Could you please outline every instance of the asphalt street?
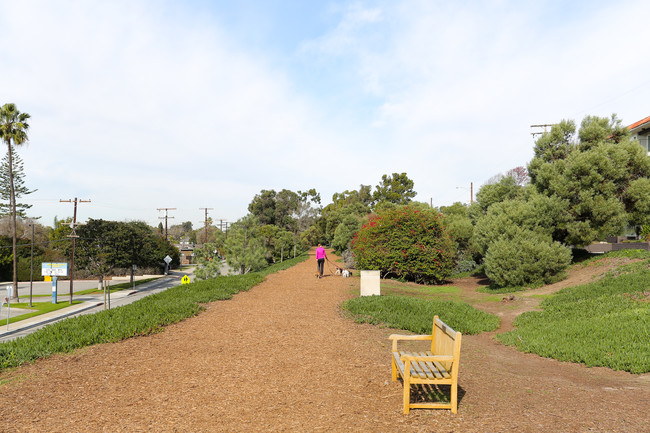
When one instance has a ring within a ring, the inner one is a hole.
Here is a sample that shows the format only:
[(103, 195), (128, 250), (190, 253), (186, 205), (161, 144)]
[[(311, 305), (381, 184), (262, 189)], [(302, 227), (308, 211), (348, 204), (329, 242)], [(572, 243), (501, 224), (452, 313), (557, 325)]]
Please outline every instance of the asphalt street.
[[(0, 343), (12, 340), (29, 334), (51, 323), (84, 314), (91, 314), (107, 308), (114, 308), (134, 302), (147, 296), (181, 284), (181, 279), (187, 274), (193, 282), (192, 268), (181, 271), (170, 271), (169, 275), (160, 277), (153, 281), (138, 285), (133, 289), (127, 289), (115, 292), (104, 302), (104, 294), (84, 294), (75, 295), (75, 293), (99, 286), (97, 280), (81, 280), (73, 282), (73, 301), (81, 301), (81, 303), (52, 312), (16, 322), (0, 326)], [(33, 302), (52, 302), (52, 282), (33, 282), (32, 288)], [(69, 281), (63, 281), (58, 283), (57, 303), (69, 303)], [(6, 319), (9, 312), (10, 318), (27, 313), (24, 309), (9, 309), (5, 302), (0, 309), (0, 319)], [(19, 284), (19, 292), (20, 302), (29, 302), (29, 282)], [(3, 283), (0, 289), (0, 299), (4, 302), (7, 295), (5, 289), (7, 283)], [(111, 284), (123, 283), (126, 281), (122, 280), (112, 280)]]

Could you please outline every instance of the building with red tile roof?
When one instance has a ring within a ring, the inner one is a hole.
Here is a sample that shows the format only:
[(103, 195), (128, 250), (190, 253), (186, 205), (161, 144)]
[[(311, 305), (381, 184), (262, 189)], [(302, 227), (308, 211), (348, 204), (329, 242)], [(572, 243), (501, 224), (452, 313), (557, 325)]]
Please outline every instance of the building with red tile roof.
[(631, 137), (638, 140), (641, 145), (648, 153), (650, 156), (650, 116), (645, 118), (632, 124), (627, 127), (630, 131)]

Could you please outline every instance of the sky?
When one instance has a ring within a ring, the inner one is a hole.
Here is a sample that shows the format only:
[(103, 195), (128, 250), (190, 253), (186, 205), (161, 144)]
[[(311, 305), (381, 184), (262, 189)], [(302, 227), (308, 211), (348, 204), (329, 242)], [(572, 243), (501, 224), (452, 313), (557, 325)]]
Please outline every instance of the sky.
[(21, 201), (34, 205), (27, 214), (41, 217), (42, 224), (72, 216), (73, 205), (59, 200), (91, 200), (78, 205), (77, 219), (140, 220), (157, 227), (168, 208), (169, 226), (190, 220), (196, 229), (202, 226), (206, 208), (211, 219), (233, 222), (246, 215), (249, 202), (263, 189), (318, 190), (326, 206), (334, 193), (377, 185), (384, 174), (405, 172), (414, 182), (415, 200), (440, 205), (470, 201), (470, 184), (475, 191), (491, 177), (531, 161), (534, 143), (531, 125), (556, 123), (567, 118), (579, 123), (586, 115), (618, 116), (626, 126), (650, 115), (650, 60), (645, 49), (649, 31), (650, 1), (395, 0), (355, 1), (243, 0), (235, 1), (97, 0), (0, 0), (0, 104), (11, 102), (30, 115), (29, 143), (17, 150), (24, 162), (26, 186), (38, 190)]

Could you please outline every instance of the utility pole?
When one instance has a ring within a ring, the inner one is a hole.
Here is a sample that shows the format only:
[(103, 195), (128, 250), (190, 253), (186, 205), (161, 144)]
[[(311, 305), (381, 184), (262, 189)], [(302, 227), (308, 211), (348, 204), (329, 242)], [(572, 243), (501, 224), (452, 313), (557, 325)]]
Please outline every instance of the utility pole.
[(544, 128), (544, 132), (531, 132), (531, 134), (533, 137), (533, 138), (537, 135), (541, 135), (547, 132), (547, 128), (548, 128), (553, 126), (557, 124), (539, 124), (535, 125), (530, 125), (531, 128)]
[(208, 210), (213, 210), (213, 208), (198, 208), (201, 210), (205, 210), (204, 230), (204, 243), (207, 243), (207, 239), (208, 233), (207, 235), (208, 221)]
[(169, 217), (168, 215), (168, 211), (171, 210), (176, 210), (176, 208), (159, 208), (156, 210), (161, 211), (165, 210), (165, 216), (163, 217), (159, 217), (159, 219), (164, 219), (165, 221), (165, 238), (167, 241), (168, 237), (168, 218), (172, 218), (173, 219), (175, 217)]
[(73, 292), (74, 270), (75, 244), (75, 241), (78, 235), (76, 235), (77, 203), (91, 202), (91, 200), (78, 200), (75, 196), (74, 200), (60, 200), (60, 202), (66, 202), (68, 203), (73, 202), (74, 204), (73, 221), (71, 225), (72, 232), (71, 235), (68, 235), (72, 240), (71, 264), (70, 265), (70, 300), (69, 298), (70, 305), (72, 305), (73, 299)]
[(34, 223), (32, 220), (31, 225), (31, 242), (30, 265), (30, 285), (29, 306), (32, 307), (33, 287), (33, 262), (34, 240)]

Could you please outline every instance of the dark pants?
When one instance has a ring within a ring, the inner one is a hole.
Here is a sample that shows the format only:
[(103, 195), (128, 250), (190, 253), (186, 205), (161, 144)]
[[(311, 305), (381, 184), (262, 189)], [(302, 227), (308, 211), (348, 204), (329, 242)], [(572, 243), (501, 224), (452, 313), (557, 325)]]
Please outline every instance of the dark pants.
[(323, 274), (324, 269), (324, 265), (325, 259), (323, 258), (321, 259), (317, 259), (317, 263), (319, 275), (322, 276)]

